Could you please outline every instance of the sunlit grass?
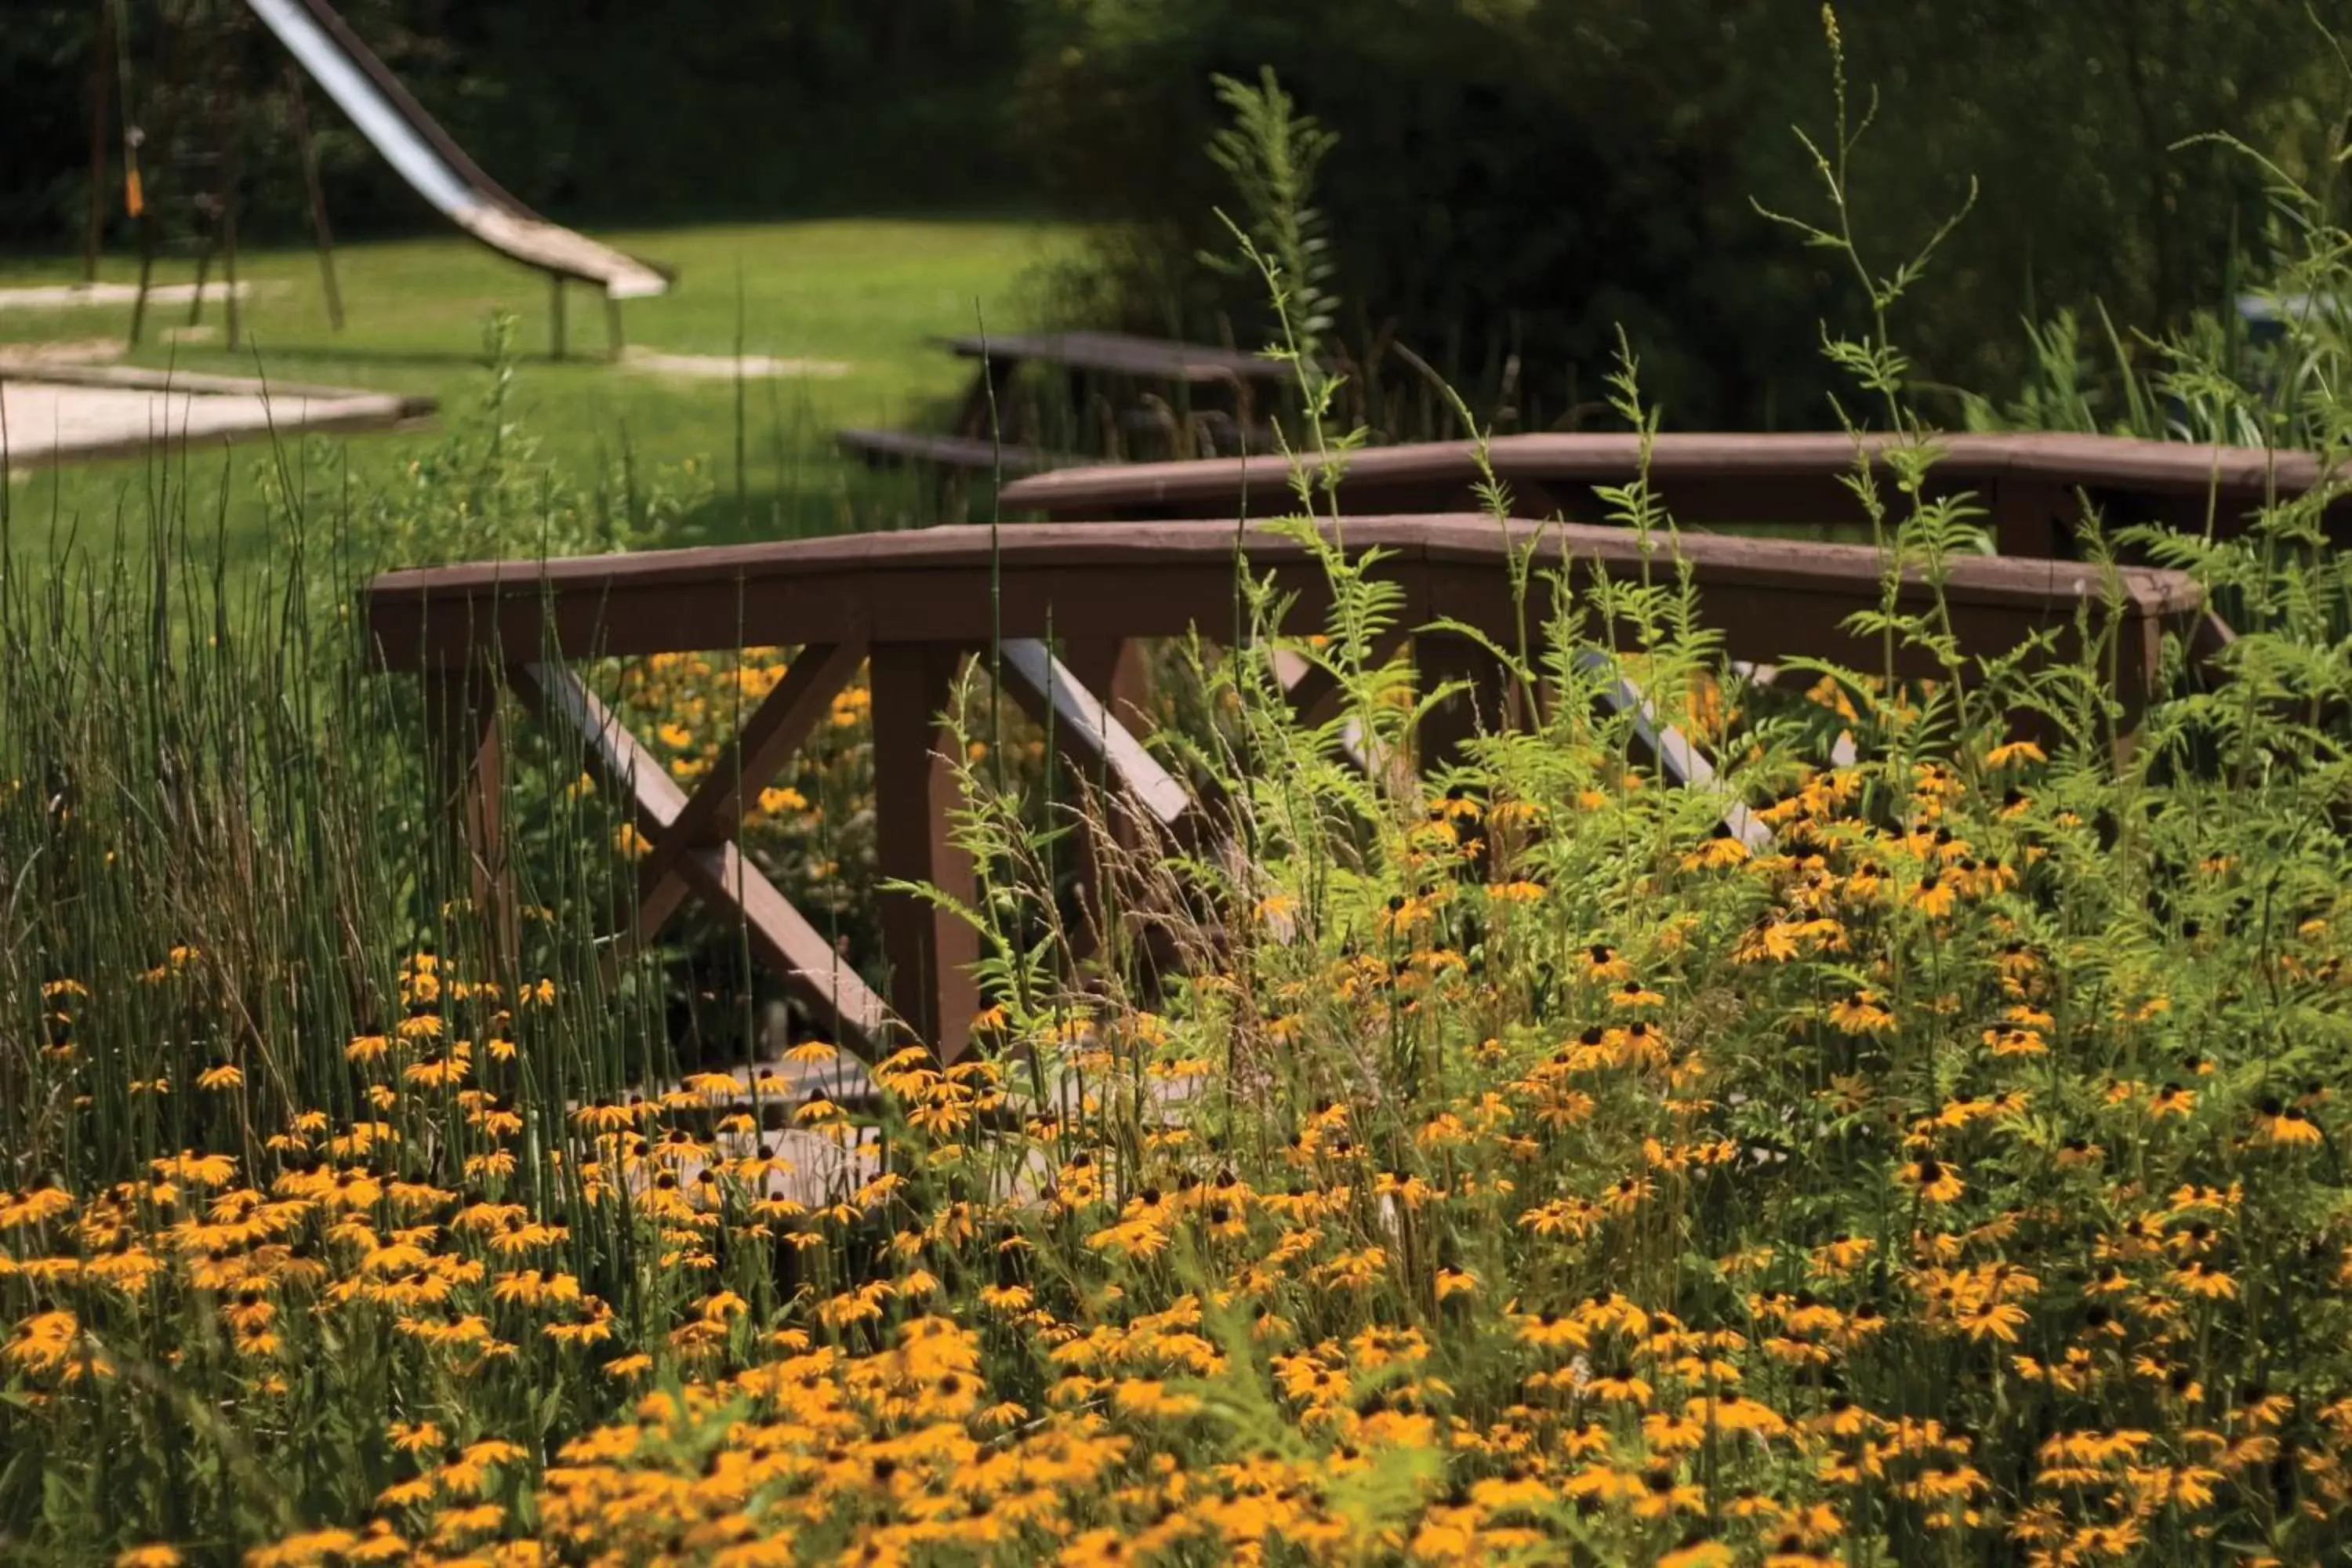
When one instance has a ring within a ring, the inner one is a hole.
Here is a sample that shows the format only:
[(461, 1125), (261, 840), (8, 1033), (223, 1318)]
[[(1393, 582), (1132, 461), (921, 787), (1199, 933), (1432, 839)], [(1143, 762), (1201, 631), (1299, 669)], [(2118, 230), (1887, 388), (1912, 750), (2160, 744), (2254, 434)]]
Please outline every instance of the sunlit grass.
[[(550, 292), (546, 279), (457, 237), (348, 245), (335, 253), (349, 324), (331, 331), (315, 257), (297, 248), (242, 256), (239, 275), (256, 289), (246, 308), (250, 343), (232, 356), (220, 342), (221, 304), (205, 306), (205, 340), (170, 343), (166, 331), (185, 326), (186, 306), (154, 308), (137, 363), (429, 395), (453, 411), (475, 395), (487, 320), (502, 309), (518, 317), (517, 410), (560, 468), (585, 474), (625, 447), (646, 468), (704, 458), (716, 493), (695, 524), (716, 538), (913, 521), (922, 514), (919, 489), (867, 476), (836, 459), (828, 435), (837, 425), (915, 423), (962, 392), (971, 368), (940, 350), (931, 338), (1032, 321), (1040, 307), (1035, 275), (1075, 243), (1072, 229), (1028, 220), (877, 219), (690, 227), (601, 237), (679, 270), (672, 293), (625, 306), (626, 339), (638, 348), (700, 357), (748, 354), (813, 363), (813, 374), (749, 380), (740, 387), (741, 484), (738, 484), (739, 388), (728, 377), (693, 378), (606, 364), (603, 300), (583, 285), (567, 289), (570, 360), (549, 361)], [(9, 488), (13, 508), (45, 530), (53, 512), (95, 543), (112, 533), (121, 507), (142, 489), (144, 464), (119, 463), (17, 478)], [(32, 311), (0, 307), (0, 344), (118, 342), (128, 328), (129, 307)], [(259, 500), (244, 479), (259, 454), (247, 447), (229, 460), (231, 553), (247, 561), (266, 549)], [(348, 447), (352, 483), (362, 495), (432, 444), (421, 435), (380, 437)], [(78, 258), (0, 259), (0, 289), (79, 281)], [(216, 454), (192, 464), (190, 509), (201, 517), (215, 511), (224, 468)], [(189, 282), (193, 260), (174, 256), (157, 268), (158, 283)], [(135, 259), (109, 256), (101, 280), (135, 282)]]

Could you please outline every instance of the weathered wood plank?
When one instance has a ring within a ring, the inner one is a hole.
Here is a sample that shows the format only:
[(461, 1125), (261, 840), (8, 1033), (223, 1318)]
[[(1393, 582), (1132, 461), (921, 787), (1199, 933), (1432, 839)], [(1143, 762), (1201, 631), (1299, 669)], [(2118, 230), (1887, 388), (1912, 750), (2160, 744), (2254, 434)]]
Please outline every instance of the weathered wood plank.
[[(1939, 436), (1929, 483), (1940, 491), (1974, 490), (2009, 545), (2038, 554), (2063, 551), (2068, 529), (2049, 527), (2050, 506), (2070, 525), (2080, 510), (2080, 491), (2112, 513), (2108, 521), (2165, 521), (2201, 527), (2208, 497), (2226, 529), (2271, 495), (2294, 496), (2330, 479), (2314, 454), (2058, 433), (1964, 434)], [(1687, 433), (1657, 435), (1649, 451), (1649, 479), (1682, 523), (1861, 522), (1864, 515), (1845, 482), (1864, 450), (1876, 454), (1888, 438), (1829, 433), (1768, 435)], [(1278, 516), (1296, 511), (1285, 458), (1264, 457), (1066, 468), (1006, 487), (1004, 506), (1061, 519)], [(1517, 494), (1521, 514), (1599, 522), (1605, 514), (1591, 487), (1628, 483), (1641, 471), (1643, 446), (1631, 433), (1539, 433), (1496, 437), (1487, 449), (1495, 473)], [(1351, 456), (1335, 502), (1345, 512), (1449, 511), (1469, 504), (1477, 470), (1467, 441), (1369, 448)], [(2352, 500), (2330, 508), (2330, 519), (2352, 531)]]
[(1003, 644), (1000, 661), (1012, 692), (1040, 723), (1051, 721), (1056, 743), (1070, 752), (1073, 762), (1090, 777), (1099, 775), (1133, 798), (1161, 827), (1172, 829), (1194, 806), (1190, 792), (1152, 756), (1133, 733), (1112, 714), (1107, 702), (1080, 684), (1042, 639), (1014, 638)]
[(503, 818), (505, 752), (497, 669), (486, 662), (432, 671), (425, 680), (426, 757), (442, 810), (453, 828), (451, 842), (463, 861), (469, 895), (489, 937), (491, 963), (503, 982), (514, 982), (520, 945), (519, 914), (509, 882)]
[(1031, 475), (1081, 460), (1018, 443), (1002, 444), (971, 437), (879, 428), (843, 428), (835, 433), (837, 446), (876, 466), (911, 463), (965, 472)]
[[(382, 662), (398, 669), (465, 660), (484, 646), (557, 649), (566, 658), (747, 643), (985, 641), (992, 636), (1157, 637), (1230, 625), (1236, 531), (1228, 522), (1126, 525), (1049, 524), (1000, 531), (976, 526), (534, 563), (496, 563), (383, 574), (369, 590), (369, 622)], [(1452, 516), (1351, 519), (1343, 531), (1348, 547), (1388, 552), (1373, 574), (1405, 588), (1404, 624), (1451, 613), (1497, 637), (1517, 634), (1502, 551), (1536, 543), (1541, 563), (1626, 580), (1662, 571), (1668, 557), (1622, 529), (1527, 522), (1502, 529), (1485, 517)], [(1837, 619), (1879, 602), (1883, 561), (1869, 546), (1686, 533), (1672, 548), (1690, 567), (1710, 624), (1743, 637), (1733, 655), (1764, 659), (1797, 650), (1775, 647), (1775, 629), (1811, 616)], [(2067, 623), (2075, 605), (2104, 592), (2099, 572), (2079, 563), (1987, 557), (1950, 561), (1944, 591), (1957, 616), (1978, 617), (1987, 632)], [(1297, 597), (1292, 625), (1313, 625), (1329, 597), (1320, 563), (1297, 542), (1254, 526), (1239, 537), (1250, 566)], [(2168, 617), (2196, 609), (2199, 591), (2184, 574), (2126, 566), (2114, 578), (2127, 616)], [(1913, 609), (1929, 603), (1930, 589), (1916, 572), (1906, 572), (1898, 602)], [(1538, 579), (1528, 620), (1540, 627), (1549, 586)], [(1462, 591), (1459, 606), (1435, 606), (1439, 586)]]
[(719, 907), (740, 910), (756, 957), (784, 980), (819, 1016), (834, 1024), (839, 1043), (872, 1060), (887, 1052), (893, 1031), (887, 1006), (835, 947), (733, 843), (726, 842), (689, 849), (677, 861), (679, 878)]
[(854, 642), (804, 647), (677, 816), (641, 867), (637, 935), (640, 941), (650, 940), (675, 910), (685, 889), (673, 869), (686, 851), (731, 838), (743, 819), (745, 796), (763, 789), (828, 712), (833, 698), (855, 675), (866, 654), (862, 644)]
[[(771, 880), (730, 843), (688, 847), (673, 863), (677, 877), (720, 909), (734, 911), (744, 921), (756, 953), (838, 1031), (843, 1044), (869, 1055), (885, 1046), (887, 1009)], [(592, 774), (629, 801), (638, 831), (658, 847), (688, 808), (689, 799), (650, 751), (567, 668), (537, 663), (513, 671), (512, 684), (545, 721), (571, 735), (583, 747)]]
[[(953, 840), (951, 816), (961, 805), (955, 773), (944, 752), (956, 742), (940, 719), (951, 698), (964, 649), (958, 645), (895, 643), (875, 646), (870, 652), (877, 865), (883, 879), (929, 885), (967, 904), (974, 898), (975, 878), (970, 858)], [(900, 1019), (945, 1062), (956, 1058), (968, 1044), (980, 994), (970, 969), (979, 954), (978, 933), (961, 917), (912, 892), (885, 889), (878, 901), (890, 1001)]]
[(1241, 351), (1117, 332), (1073, 331), (1055, 333), (964, 335), (948, 340), (948, 346), (959, 356), (1008, 363), (1046, 363), (1076, 372), (1201, 384), (1236, 380), (1278, 382), (1296, 379), (1297, 370), (1282, 361)]
[(1763, 853), (1776, 842), (1773, 833), (1726, 789), (1710, 761), (1678, 727), (1663, 720), (1646, 692), (1604, 656), (1593, 651), (1578, 659), (1579, 668), (1601, 676), (1601, 699), (1617, 712), (1631, 714), (1635, 733), (1666, 777), (1678, 786), (1721, 797), (1724, 802), (1723, 823), (1750, 853)]

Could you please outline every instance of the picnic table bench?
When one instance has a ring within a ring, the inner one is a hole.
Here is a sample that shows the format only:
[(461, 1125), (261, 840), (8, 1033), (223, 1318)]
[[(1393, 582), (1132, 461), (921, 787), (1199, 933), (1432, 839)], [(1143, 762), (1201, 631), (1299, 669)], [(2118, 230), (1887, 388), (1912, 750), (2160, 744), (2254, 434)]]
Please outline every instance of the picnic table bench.
[[(475, 879), (475, 903), (511, 944), (515, 910), (499, 817), (502, 689), (569, 740), (628, 808), (651, 848), (642, 862), (634, 936), (647, 939), (689, 895), (741, 921), (751, 947), (845, 1044), (873, 1054), (912, 1036), (950, 1059), (966, 1047), (976, 1009), (976, 933), (947, 910), (908, 892), (878, 895), (886, 987), (875, 991), (736, 845), (744, 808), (830, 714), (833, 696), (866, 668), (871, 698), (878, 870), (887, 882), (932, 884), (970, 904), (974, 876), (950, 820), (960, 803), (942, 714), (965, 661), (992, 648), (1008, 694), (1050, 725), (1070, 777), (1107, 781), (1169, 832), (1199, 831), (1208, 814), (1131, 730), (1144, 716), (1109, 702), (1097, 675), (1132, 637), (1232, 637), (1239, 544), (1250, 572), (1293, 599), (1291, 626), (1317, 627), (1330, 609), (1330, 583), (1318, 552), (1289, 533), (1219, 521), (1144, 523), (1066, 522), (1005, 530), (968, 526), (559, 560), (492, 563), (384, 573), (367, 590), (367, 628), (381, 665), (423, 678), (444, 796)], [(1392, 648), (1409, 645), (1425, 681), (1466, 684), (1422, 721), (1420, 759), (1444, 759), (1466, 731), (1500, 723), (1499, 673), (1475, 639), (1433, 626), (1442, 619), (1473, 627), (1502, 645), (1549, 625), (1555, 575), (1538, 572), (1525, 615), (1513, 591), (1512, 553), (1534, 543), (1570, 593), (1655, 572), (1658, 558), (1625, 530), (1454, 515), (1360, 518), (1325, 534), (1402, 593)], [(1982, 557), (1951, 562), (1944, 590), (1953, 634), (1969, 655), (2000, 655), (2046, 634), (2048, 658), (2075, 658), (2082, 614), (2114, 631), (2113, 678), (2126, 731), (2150, 696), (2167, 633), (2195, 637), (2207, 619), (2196, 583), (2176, 571)], [(1845, 629), (1850, 615), (1882, 605), (1884, 562), (1867, 546), (1691, 533), (1675, 542), (1726, 658), (1758, 665), (1805, 655), (1874, 668), (1882, 650)], [(787, 674), (689, 795), (566, 661), (746, 646), (795, 647)], [(1696, 787), (1713, 776), (1654, 715), (1661, 773)], [(1291, 704), (1310, 721), (1325, 716), (1338, 690), (1310, 665), (1287, 689)], [(1898, 586), (1897, 608), (1918, 611), (1932, 592), (1914, 573)], [(1898, 649), (1898, 675), (1937, 675), (1920, 649)], [(1608, 700), (1642, 712), (1643, 697), (1618, 670)]]
[[(935, 434), (855, 426), (835, 432), (841, 448), (876, 464), (916, 462), (935, 467), (947, 478), (975, 473), (1032, 474), (1087, 460), (1042, 447), (1043, 432), (1030, 428), (1013, 395), (1013, 379), (1025, 364), (1049, 365), (1074, 381), (1095, 377), (1139, 386), (1226, 389), (1233, 408), (1181, 409), (1180, 416), (1198, 418), (1228, 447), (1252, 429), (1252, 389), (1285, 384), (1296, 373), (1282, 362), (1234, 350), (1115, 332), (1074, 331), (960, 336), (943, 340), (942, 347), (979, 365), (950, 432)], [(1119, 418), (1127, 430), (1149, 430), (1163, 424), (1162, 416), (1150, 408), (1128, 408)]]
[[(1942, 436), (1928, 483), (1937, 493), (1971, 491), (1987, 511), (2002, 554), (2034, 556), (2068, 554), (2085, 498), (2110, 523), (2161, 521), (2200, 533), (2210, 520), (2227, 533), (2270, 498), (2295, 495), (2328, 480), (2313, 454), (2084, 435), (2021, 433)], [(1658, 434), (1649, 454), (1649, 479), (1680, 525), (1796, 523), (1861, 525), (1868, 521), (1848, 482), (1857, 470), (1858, 443), (1846, 434)], [(1297, 510), (1286, 458), (1269, 456), (1064, 468), (1005, 487), (1004, 508), (1056, 518), (1274, 517)], [(1498, 437), (1489, 443), (1489, 463), (1512, 493), (1514, 514), (1599, 523), (1608, 515), (1593, 487), (1627, 484), (1641, 471), (1641, 443), (1633, 434), (1540, 434)], [(1370, 447), (1350, 455), (1334, 499), (1343, 514), (1454, 510), (1467, 503), (1479, 476), (1468, 441)], [(2352, 531), (2352, 498), (2327, 507), (2328, 530)], [(1862, 450), (1883, 447), (1885, 437), (1864, 437)]]

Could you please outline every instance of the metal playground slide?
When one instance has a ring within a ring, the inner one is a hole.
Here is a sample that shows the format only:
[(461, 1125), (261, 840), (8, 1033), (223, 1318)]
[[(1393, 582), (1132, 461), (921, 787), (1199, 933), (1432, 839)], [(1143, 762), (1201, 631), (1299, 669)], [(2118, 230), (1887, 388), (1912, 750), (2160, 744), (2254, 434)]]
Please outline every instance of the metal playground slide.
[(542, 218), (492, 181), (429, 115), (324, 0), (245, 0), (247, 5), (397, 173), (433, 205), (482, 243), (533, 268), (596, 284), (614, 300), (662, 294), (670, 282), (666, 271)]

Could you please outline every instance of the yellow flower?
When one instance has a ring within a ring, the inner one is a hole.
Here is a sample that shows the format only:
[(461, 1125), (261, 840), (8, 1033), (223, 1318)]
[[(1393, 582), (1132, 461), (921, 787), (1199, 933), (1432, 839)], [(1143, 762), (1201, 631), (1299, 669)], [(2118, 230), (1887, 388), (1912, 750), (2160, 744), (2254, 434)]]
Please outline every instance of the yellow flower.
[(1604, 1403), (1620, 1403), (1645, 1408), (1653, 1395), (1653, 1384), (1627, 1366), (1621, 1365), (1592, 1376), (1584, 1384), (1584, 1392), (1590, 1396)]
[(1580, 963), (1587, 978), (1595, 982), (1616, 982), (1633, 979), (1633, 967), (1614, 947), (1607, 943), (1596, 942), (1588, 947), (1581, 955)]
[(75, 1205), (70, 1194), (57, 1186), (47, 1185), (16, 1197), (0, 1191), (0, 1229), (11, 1229), (37, 1225), (70, 1212)]
[(1983, 1041), (1996, 1057), (2005, 1057), (2046, 1054), (2048, 1047), (2043, 1038), (2036, 1030), (2021, 1027), (2012, 1026), (2006, 1028), (1987, 1028), (1981, 1033)]
[(1874, 991), (1860, 989), (1830, 1005), (1827, 1013), (1831, 1023), (1842, 1032), (1850, 1035), (1880, 1034), (1890, 1032), (1895, 1026), (1895, 1017)]
[(1931, 1204), (1950, 1203), (1960, 1195), (1966, 1184), (1951, 1167), (1931, 1155), (1923, 1155), (1898, 1167), (1895, 1179), (1899, 1184), (1915, 1191), (1919, 1197)]
[(1746, 846), (1726, 823), (1718, 822), (1708, 837), (1696, 849), (1684, 855), (1681, 863), (1685, 869), (1713, 869), (1739, 864), (1749, 857)]
[(2029, 740), (2017, 740), (1995, 746), (1986, 752), (1985, 764), (1995, 769), (2003, 768), (2019, 762), (2047, 762), (2046, 754), (2036, 743)]
[(1662, 994), (1649, 989), (1636, 979), (1628, 978), (1616, 989), (1610, 993), (1609, 1000), (1612, 1006), (1630, 1009), (1660, 1005), (1664, 1000)]
[(1954, 885), (1940, 870), (1930, 869), (1904, 889), (1905, 901), (1930, 918), (1940, 918), (1949, 915), (1955, 907), (1957, 896)]
[(387, 1426), (387, 1435), (395, 1449), (401, 1452), (414, 1454), (428, 1449), (436, 1449), (446, 1445), (446, 1437), (436, 1424), (429, 1421), (415, 1423), (394, 1421)]
[(2316, 1146), (2323, 1142), (2323, 1132), (2302, 1105), (2282, 1106), (2276, 1098), (2265, 1098), (2258, 1108), (2255, 1138), (2262, 1142), (2276, 1146)]
[(1591, 1344), (1590, 1335), (1583, 1326), (1572, 1318), (1548, 1310), (1538, 1314), (1522, 1316), (1517, 1321), (1517, 1337), (1526, 1343), (1540, 1348), (1582, 1350)]
[(2234, 1280), (2228, 1273), (2211, 1268), (2200, 1260), (2190, 1260), (2169, 1276), (2172, 1282), (2187, 1293), (2206, 1300), (2233, 1298), (2238, 1294)]
[(1200, 1410), (1200, 1401), (1192, 1395), (1171, 1392), (1162, 1382), (1155, 1379), (1126, 1379), (1114, 1384), (1111, 1390), (1113, 1405), (1120, 1414), (1150, 1419), (1168, 1419), (1191, 1415)]
[(1130, 1560), (1126, 1534), (1118, 1530), (1105, 1527), (1090, 1530), (1070, 1541), (1062, 1550), (1055, 1560), (1061, 1568), (1122, 1568)]

